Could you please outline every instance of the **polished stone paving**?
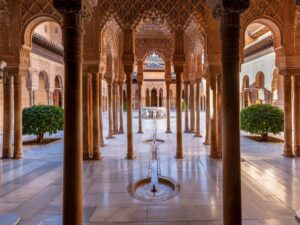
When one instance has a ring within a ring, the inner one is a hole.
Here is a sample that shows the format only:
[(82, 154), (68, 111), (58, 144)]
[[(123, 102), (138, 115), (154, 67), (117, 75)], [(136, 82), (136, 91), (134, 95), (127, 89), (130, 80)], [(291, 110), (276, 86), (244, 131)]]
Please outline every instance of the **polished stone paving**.
[[(163, 202), (155, 203), (143, 202), (133, 198), (127, 193), (127, 185), (133, 180), (147, 176), (150, 156), (150, 145), (143, 142), (151, 137), (152, 125), (150, 120), (143, 121), (144, 129), (144, 134), (134, 134), (134, 143), (137, 160), (132, 161), (125, 160), (126, 150), (126, 134), (117, 136), (111, 140), (105, 139), (106, 147), (102, 148), (103, 161), (90, 161), (84, 162), (84, 225), (117, 225), (218, 225), (222, 224), (222, 161), (208, 158), (209, 146), (203, 145), (204, 138), (196, 138), (191, 134), (183, 134), (185, 160), (178, 160), (174, 159), (176, 148), (175, 116), (171, 121), (173, 134), (165, 134), (166, 121), (161, 119), (158, 123), (158, 138), (163, 139), (164, 143), (160, 144), (160, 163), (162, 175), (170, 177), (178, 182), (181, 186), (181, 192), (173, 199)], [(298, 224), (294, 217), (295, 211), (300, 208), (300, 172), (300, 158), (284, 158), (282, 154), (283, 144), (258, 143), (242, 137), (242, 177), (243, 225), (291, 225)], [(18, 213), (22, 219), (20, 224), (27, 225), (52, 225), (61, 224), (62, 171), (63, 145), (62, 140), (48, 145), (40, 147), (25, 147), (24, 159), (16, 161), (12, 160), (0, 160), (0, 214), (7, 213)], [(107, 135), (107, 115), (104, 115), (105, 135)], [(134, 130), (137, 131), (138, 120), (134, 118)], [(205, 116), (203, 112), (202, 117), (202, 124), (204, 126)], [(202, 134), (206, 131), (202, 125)]]

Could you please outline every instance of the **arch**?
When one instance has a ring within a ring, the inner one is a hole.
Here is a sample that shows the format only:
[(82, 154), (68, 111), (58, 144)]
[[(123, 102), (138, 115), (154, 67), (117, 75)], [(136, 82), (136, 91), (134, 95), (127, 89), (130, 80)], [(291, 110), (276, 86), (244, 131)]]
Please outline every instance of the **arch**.
[(246, 74), (243, 78), (242, 89), (242, 108), (245, 108), (249, 106), (250, 104), (251, 106), (251, 97), (249, 76), (247, 75)]
[(249, 77), (250, 76), (246, 75), (243, 77), (242, 90), (247, 89), (251, 88), (250, 87), (250, 84)]
[(21, 41), (20, 46), (24, 45), (29, 48), (33, 47), (32, 46), (32, 35), (35, 28), (40, 24), (46, 22), (54, 22), (58, 24), (61, 28), (61, 18), (51, 15), (47, 14), (43, 14), (41, 15), (39, 14), (34, 16), (30, 19), (24, 24), (21, 30)]
[(150, 107), (151, 106), (150, 103), (150, 92), (148, 88), (146, 90), (146, 95), (145, 93), (146, 99), (146, 107)]
[(34, 92), (36, 93), (35, 96), (36, 104), (39, 105), (47, 105), (49, 104), (48, 100), (49, 86), (49, 79), (48, 74), (44, 71), (40, 71), (38, 78), (39, 76), (38, 89)]
[(255, 87), (258, 89), (263, 89), (265, 86), (265, 77), (263, 72), (260, 71), (256, 73), (255, 80)]
[(155, 89), (154, 87), (151, 91), (151, 107), (157, 107), (158, 105), (158, 95), (156, 87)]

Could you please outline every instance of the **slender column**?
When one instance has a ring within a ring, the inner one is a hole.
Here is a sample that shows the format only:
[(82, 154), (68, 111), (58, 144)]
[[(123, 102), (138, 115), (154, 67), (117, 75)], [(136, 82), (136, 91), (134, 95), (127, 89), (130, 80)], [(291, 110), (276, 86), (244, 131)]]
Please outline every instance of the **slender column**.
[(36, 105), (36, 93), (34, 89), (32, 92), (32, 99), (33, 101), (32, 102), (33, 106)]
[(222, 92), (221, 85), (221, 78), (222, 78), (221, 74), (218, 74), (217, 79), (217, 142), (218, 156), (221, 157), (222, 155), (222, 114), (221, 116), (222, 108), (222, 100), (221, 102), (222, 95), (221, 90)]
[(3, 159), (7, 159), (11, 157), (12, 153), (12, 142), (11, 138), (12, 120), (12, 78), (8, 72), (4, 72), (3, 81), (3, 150), (2, 157)]
[(99, 74), (95, 73), (93, 73), (92, 76), (92, 94), (93, 100), (92, 98), (93, 105), (92, 103), (93, 119), (93, 158), (94, 160), (98, 160), (101, 158), (100, 147), (100, 122), (99, 98)]
[(294, 124), (294, 151), (295, 155), (299, 157), (300, 155), (300, 76), (298, 75), (299, 76), (294, 76), (294, 80), (293, 78), (294, 84)]
[(113, 130), (114, 132), (113, 125), (113, 117), (112, 100), (112, 83), (111, 81), (107, 81), (108, 93), (108, 119), (109, 133), (107, 138), (110, 139), (114, 138), (113, 137)]
[(20, 159), (23, 157), (22, 140), (22, 76), (23, 72), (21, 69), (19, 72), (14, 75), (14, 158), (16, 159)]
[(242, 219), (241, 186), (241, 169), (240, 146), (240, 123), (239, 119), (240, 114), (239, 87), (239, 77), (240, 61), (239, 57), (240, 37), (240, 14), (250, 6), (250, 0), (236, 0), (238, 1), (223, 0), (221, 4), (223, 10), (221, 18), (222, 71), (222, 114), (223, 124), (222, 128), (223, 140), (223, 225), (242, 225)]
[(202, 137), (200, 130), (201, 126), (200, 128), (201, 114), (200, 114), (201, 112), (200, 102), (201, 100), (201, 95), (200, 91), (201, 93), (200, 85), (201, 81), (200, 80), (196, 80), (196, 130), (195, 137)]
[(217, 139), (217, 102), (216, 83), (216, 75), (211, 73), (210, 82), (212, 102), (212, 112), (210, 112), (211, 114), (210, 138), (211, 150), (210, 157), (215, 158), (219, 158), (218, 152)]
[(124, 106), (123, 108), (123, 87), (124, 83), (125, 82), (121, 81), (119, 83), (119, 105), (120, 103), (119, 107), (120, 109), (119, 111), (120, 115), (119, 113), (120, 117), (120, 124), (119, 133), (122, 134), (124, 133), (123, 122), (123, 112), (124, 114), (123, 110)]
[(30, 107), (31, 106), (35, 105), (33, 103), (33, 98), (34, 94), (33, 90), (30, 90), (28, 91), (29, 93)]
[(127, 159), (135, 159), (133, 145), (133, 138), (132, 119), (132, 71), (125, 71), (126, 75), (127, 94)]
[(167, 99), (166, 98), (167, 102), (166, 100), (167, 116), (167, 128), (166, 133), (171, 133), (170, 118), (170, 81), (167, 81), (166, 83)]
[(210, 145), (210, 80), (207, 74), (206, 79), (206, 96), (205, 100), (206, 99), (205, 103), (206, 105), (205, 104), (206, 112), (206, 131), (205, 140), (204, 144), (209, 145)]
[(185, 128), (184, 132), (187, 133), (191, 132), (190, 131), (189, 126), (189, 100), (188, 102), (189, 94), (189, 86), (188, 82), (184, 82), (184, 86), (185, 94), (184, 98), (185, 104)]
[(69, 4), (61, 0), (53, 0), (53, 6), (63, 14), (63, 33), (65, 76), (65, 92), (64, 90), (65, 98), (64, 97), (65, 103), (64, 111), (65, 115), (64, 132), (64, 155), (63, 198), (63, 225), (81, 225), (83, 220), (82, 211), (82, 199), (83, 193), (82, 176), (83, 172), (82, 147), (82, 63), (83, 41), (83, 19), (81, 13), (81, 6), (88, 10), (87, 6), (83, 7), (82, 5), (87, 4), (87, 1), (78, 0), (79, 4)]
[(181, 159), (183, 158), (182, 139), (182, 103), (181, 105), (182, 97), (182, 71), (178, 70), (180, 71), (175, 71), (176, 75), (176, 112), (177, 132), (177, 142), (176, 157), (177, 159)]
[(93, 149), (92, 151), (93, 146), (93, 142), (92, 137), (93, 139), (92, 132), (92, 114), (91, 109), (92, 105), (91, 100), (92, 93), (91, 92), (91, 78), (92, 80), (91, 74), (87, 73), (84, 73), (82, 81), (82, 108), (83, 114), (82, 112), (83, 130), (83, 158), (84, 160), (88, 160), (92, 158), (93, 154)]
[(291, 157), (293, 157), (292, 142), (292, 99), (291, 86), (292, 84), (291, 79), (291, 75), (286, 73), (284, 76), (284, 156)]
[(138, 133), (143, 133), (142, 122), (142, 82), (139, 81), (138, 84), (138, 91), (139, 97), (138, 95), (139, 101), (139, 128)]
[(48, 105), (53, 105), (53, 92), (49, 90), (47, 93), (48, 97)]
[(194, 83), (193, 81), (190, 85), (190, 131), (191, 133), (195, 133), (196, 132), (195, 127), (195, 96), (194, 89), (195, 91)]
[(118, 109), (117, 98), (118, 88), (117, 81), (114, 81), (113, 84), (113, 134), (116, 135), (118, 134), (118, 111), (117, 107)]
[(103, 75), (101, 74), (99, 74), (99, 126), (100, 132), (99, 130), (100, 134), (100, 147), (104, 147), (105, 146), (104, 142), (103, 127), (103, 90), (102, 83)]

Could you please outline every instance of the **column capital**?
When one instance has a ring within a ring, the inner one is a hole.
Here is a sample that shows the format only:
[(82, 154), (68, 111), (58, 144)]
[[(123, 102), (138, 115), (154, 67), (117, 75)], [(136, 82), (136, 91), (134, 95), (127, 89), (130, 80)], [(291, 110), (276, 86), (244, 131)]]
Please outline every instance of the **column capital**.
[(65, 14), (81, 14), (81, 16), (85, 19), (89, 20), (91, 18), (93, 11), (93, 7), (97, 6), (98, 0), (53, 0), (53, 5), (60, 13)]
[(234, 0), (236, 1), (228, 0), (222, 0), (221, 3), (222, 13), (242, 13), (249, 8), (250, 4), (250, 0)]

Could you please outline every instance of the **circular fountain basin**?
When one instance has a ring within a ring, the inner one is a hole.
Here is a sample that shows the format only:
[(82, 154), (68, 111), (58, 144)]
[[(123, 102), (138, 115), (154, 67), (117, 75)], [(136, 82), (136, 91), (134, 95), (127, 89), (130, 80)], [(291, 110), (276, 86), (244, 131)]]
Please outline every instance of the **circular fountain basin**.
[(139, 200), (150, 202), (165, 201), (170, 199), (174, 197), (179, 193), (180, 189), (180, 185), (171, 179), (166, 177), (159, 177), (158, 180), (158, 185), (155, 186), (156, 192), (153, 192), (153, 186), (151, 183), (151, 178), (149, 177), (147, 178), (142, 179), (132, 182), (128, 187), (128, 191), (131, 196)]

